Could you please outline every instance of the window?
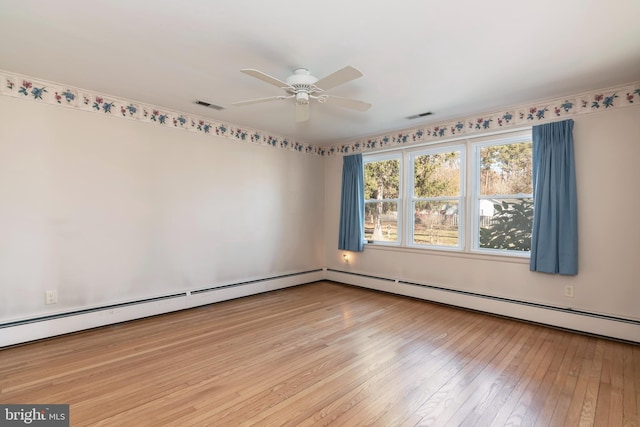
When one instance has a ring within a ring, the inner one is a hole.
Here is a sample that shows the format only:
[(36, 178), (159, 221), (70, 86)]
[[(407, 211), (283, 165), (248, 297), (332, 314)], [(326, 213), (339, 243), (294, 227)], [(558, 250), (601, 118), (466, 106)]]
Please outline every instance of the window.
[(365, 238), (369, 243), (432, 249), (529, 256), (533, 213), (532, 180), (532, 151), (531, 132), (529, 130), (505, 136), (485, 137), (467, 141), (462, 144), (454, 142), (363, 156), (365, 179)]
[(530, 252), (533, 215), (532, 180), (532, 143), (530, 135), (517, 138), (479, 143), (475, 145), (475, 200), (474, 246), (475, 250), (504, 251)]
[(398, 234), (401, 215), (401, 153), (396, 153), (391, 155), (381, 156), (369, 156), (364, 159), (365, 189), (364, 195), (365, 201), (365, 241), (400, 243)]
[(408, 241), (413, 245), (462, 248), (463, 239), (461, 233), (464, 229), (461, 219), (464, 215), (464, 182), (462, 173), (464, 169), (463, 156), (464, 146), (441, 148), (411, 153), (409, 159), (411, 167), (411, 185), (412, 195), (411, 199), (412, 227)]

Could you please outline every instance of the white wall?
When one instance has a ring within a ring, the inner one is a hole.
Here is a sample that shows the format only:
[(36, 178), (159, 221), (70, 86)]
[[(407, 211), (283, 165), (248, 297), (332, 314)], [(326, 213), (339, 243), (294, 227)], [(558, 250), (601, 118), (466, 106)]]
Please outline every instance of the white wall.
[[(230, 140), (7, 97), (0, 97), (0, 323), (86, 308), (310, 270), (326, 266), (330, 269), (433, 285), (449, 289), (639, 320), (640, 200), (637, 196), (640, 171), (636, 164), (640, 158), (640, 105), (577, 116), (574, 131), (578, 182), (580, 272), (576, 278), (529, 272), (527, 261), (485, 256), (459, 256), (430, 251), (393, 249), (368, 246), (363, 253), (351, 254), (351, 262), (345, 265), (337, 241), (342, 157), (325, 158)], [(380, 289), (480, 309), (469, 295), (420, 292), (410, 285), (344, 276), (335, 278)], [(59, 304), (44, 305), (44, 293), (51, 288), (59, 291)], [(605, 329), (602, 334), (634, 339), (637, 327), (626, 336)], [(573, 320), (561, 318), (554, 323), (580, 330)], [(575, 298), (564, 297), (564, 285), (575, 285)], [(544, 312), (520, 317), (544, 322)], [(224, 297), (203, 295), (201, 304)], [(501, 312), (519, 317), (518, 308)], [(55, 335), (79, 326), (74, 325), (50, 333)], [(48, 336), (46, 330), (38, 332), (32, 337)]]
[[(631, 107), (583, 115), (575, 117), (574, 137), (579, 211), (579, 274), (574, 277), (560, 276), (529, 272), (528, 262), (502, 258), (453, 256), (432, 251), (406, 250), (367, 246), (363, 253), (352, 253), (350, 263), (346, 265), (337, 246), (342, 157), (327, 157), (325, 169), (325, 222), (326, 262), (328, 268), (424, 284), (558, 307), (570, 307), (578, 310), (640, 320), (640, 200), (638, 196), (640, 151), (640, 105)], [(378, 286), (392, 292), (409, 294), (411, 285), (392, 284)], [(449, 295), (450, 303), (468, 306), (467, 297), (456, 293)], [(575, 285), (575, 298), (564, 297), (564, 285)]]
[[(215, 286), (219, 284), (322, 268), (324, 255), (323, 230), (323, 180), (324, 158), (231, 140), (5, 97), (0, 98), (0, 322), (120, 302)], [(44, 305), (45, 290), (58, 289), (59, 304)]]

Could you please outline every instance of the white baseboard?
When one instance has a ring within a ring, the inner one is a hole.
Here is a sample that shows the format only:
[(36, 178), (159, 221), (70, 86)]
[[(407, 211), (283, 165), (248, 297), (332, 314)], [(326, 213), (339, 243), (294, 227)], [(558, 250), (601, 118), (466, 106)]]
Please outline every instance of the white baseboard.
[(640, 322), (629, 319), (620, 318), (550, 306), (483, 295), (457, 291), (433, 285), (420, 284), (398, 281), (390, 278), (374, 277), (365, 274), (351, 273), (334, 270), (327, 270), (325, 278), (337, 282), (416, 298), (479, 311), (537, 323), (592, 334), (633, 342), (640, 343)]
[(307, 272), (294, 273), (276, 277), (260, 279), (254, 279), (244, 282), (223, 284), (207, 289), (177, 293), (163, 297), (159, 297), (140, 301), (132, 301), (101, 308), (81, 309), (75, 311), (32, 319), (25, 319), (0, 326), (0, 348), (78, 331), (181, 310), (237, 298), (322, 280), (325, 274), (323, 270), (316, 270)]

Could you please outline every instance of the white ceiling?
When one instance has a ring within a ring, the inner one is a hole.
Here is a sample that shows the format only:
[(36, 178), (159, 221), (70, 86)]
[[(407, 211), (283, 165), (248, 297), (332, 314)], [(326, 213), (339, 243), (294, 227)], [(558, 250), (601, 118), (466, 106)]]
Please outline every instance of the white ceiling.
[[(328, 0), (312, 2), (287, 0), (256, 1), (244, 0), (190, 0), (172, 1), (112, 0), (100, 2), (81, 0), (0, 0), (0, 69), (269, 132), (320, 145), (453, 119), (543, 99), (553, 98), (640, 80), (640, 0), (540, 0), (524, 2), (509, 0), (396, 0)], [(320, 78), (348, 65), (358, 68), (365, 76), (335, 88), (327, 93), (367, 101), (374, 105), (367, 113), (356, 112), (333, 105), (312, 104), (310, 122), (296, 124), (292, 99), (233, 108), (232, 102), (281, 94), (281, 89), (241, 73), (241, 68), (255, 68), (283, 80), (295, 69), (303, 66)], [(196, 98), (229, 107), (219, 112), (193, 104)], [(406, 117), (430, 110), (434, 116), (410, 121)]]

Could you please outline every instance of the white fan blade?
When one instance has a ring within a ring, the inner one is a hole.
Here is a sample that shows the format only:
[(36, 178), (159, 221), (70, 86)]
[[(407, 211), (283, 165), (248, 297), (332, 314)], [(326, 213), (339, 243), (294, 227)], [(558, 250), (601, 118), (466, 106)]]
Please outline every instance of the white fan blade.
[(362, 73), (356, 69), (350, 66), (349, 66), (337, 71), (321, 79), (314, 83), (316, 87), (322, 90), (327, 90), (350, 81), (358, 78), (362, 77)]
[(345, 98), (329, 95), (323, 95), (324, 102), (334, 104), (343, 107), (363, 112), (369, 109), (372, 105), (368, 103), (361, 101), (353, 99)]
[(242, 69), (241, 72), (266, 82), (283, 89), (289, 88), (294, 89), (290, 85), (285, 82), (264, 73), (258, 70), (254, 69)]
[(308, 102), (307, 104), (296, 104), (296, 122), (304, 122), (309, 120), (310, 116), (309, 112), (310, 110)]
[(248, 105), (265, 102), (277, 100), (283, 100), (291, 97), (283, 96), (273, 96), (269, 97), (261, 98), (249, 100), (236, 102), (232, 103), (232, 105), (237, 106), (241, 106)]

